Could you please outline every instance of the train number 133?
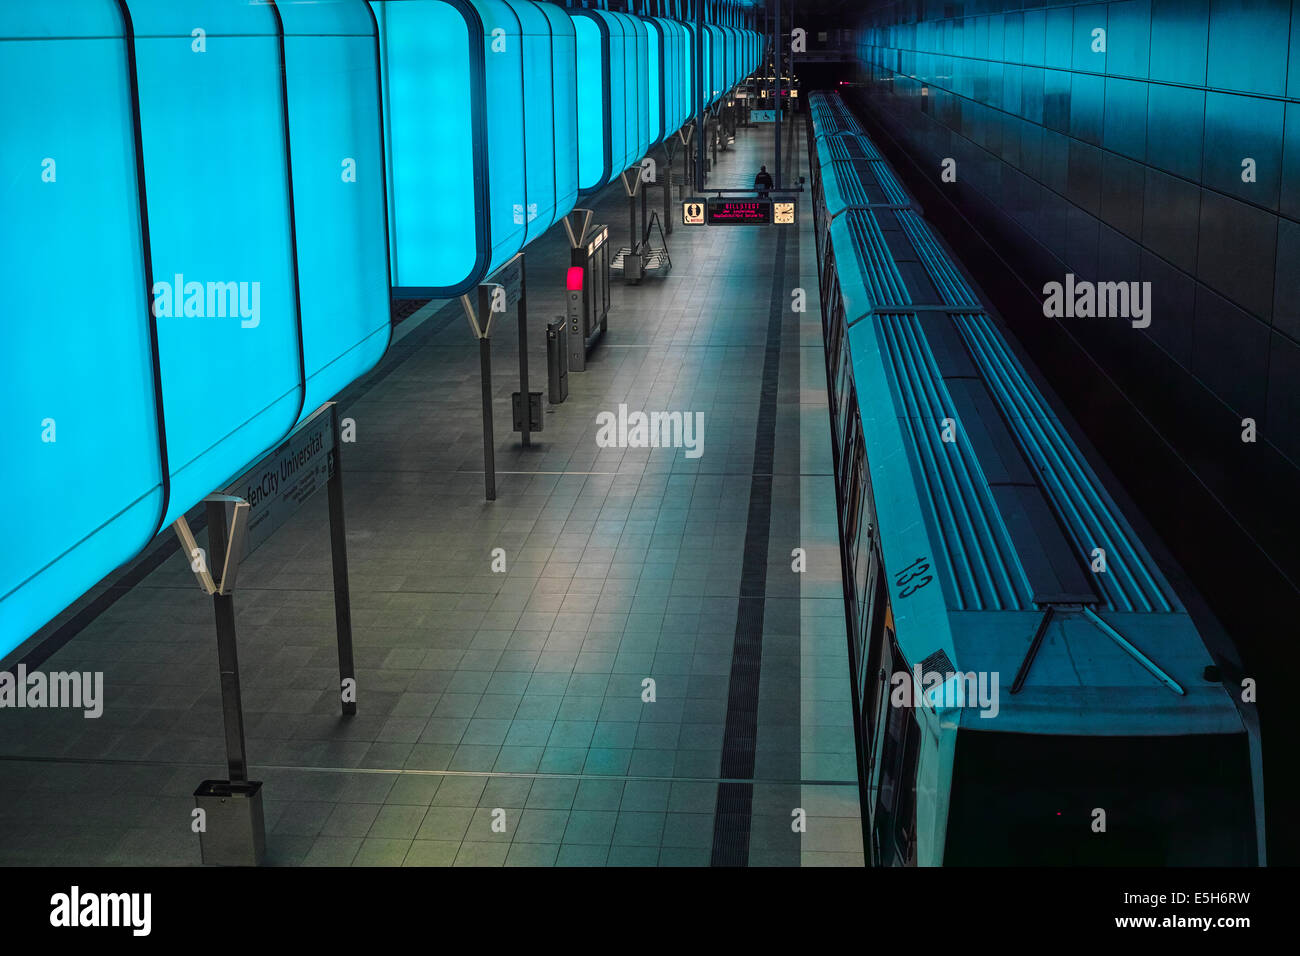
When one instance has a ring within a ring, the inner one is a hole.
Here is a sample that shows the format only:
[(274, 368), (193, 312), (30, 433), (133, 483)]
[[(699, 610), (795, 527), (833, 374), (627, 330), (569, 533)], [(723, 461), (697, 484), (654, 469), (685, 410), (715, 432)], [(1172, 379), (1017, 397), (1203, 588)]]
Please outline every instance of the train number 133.
[(934, 579), (930, 573), (931, 567), (927, 558), (918, 557), (908, 566), (896, 573), (895, 578), (895, 585), (900, 589), (899, 597), (904, 599), (927, 585)]

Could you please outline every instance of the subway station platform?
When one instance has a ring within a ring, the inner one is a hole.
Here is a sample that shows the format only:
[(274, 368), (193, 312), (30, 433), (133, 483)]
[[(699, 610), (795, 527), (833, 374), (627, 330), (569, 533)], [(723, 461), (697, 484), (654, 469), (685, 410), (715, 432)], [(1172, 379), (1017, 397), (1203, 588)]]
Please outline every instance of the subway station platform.
[[(508, 428), (519, 369), (514, 314), (499, 318), (492, 335), (497, 500), (485, 502), (478, 350), (458, 301), (432, 301), (402, 323), (381, 366), (340, 395), (339, 415), (354, 420), (356, 441), (342, 447), (359, 702), (356, 716), (340, 717), (326, 497), (318, 494), (243, 563), (235, 598), (250, 777), (263, 782), (268, 863), (283, 865), (861, 865), (864, 861), (811, 208), (803, 194), (798, 227), (676, 227), (668, 239), (673, 270), (630, 286), (614, 278), (608, 332), (569, 380), (568, 401), (545, 409), (544, 429), (527, 449)], [(7, 711), (0, 756), (0, 864), (199, 865), (192, 793), (201, 780), (227, 775), (212, 607), (179, 551), (151, 570), (148, 551), (110, 587), (97, 590), (41, 632), (73, 636), (37, 664), (47, 671), (103, 671), (108, 706), (97, 720), (75, 711)], [(688, 459), (683, 448), (598, 448), (596, 415), (628, 410), (703, 412), (703, 454)], [(531, 388), (546, 387), (544, 322), (562, 313), (568, 242), (560, 226), (528, 247)], [(710, 174), (710, 187), (747, 187), (772, 150), (770, 126), (741, 129)], [(617, 246), (627, 233), (627, 199), (616, 181), (591, 204)], [(788, 182), (808, 172), (802, 113), (787, 146)], [(807, 312), (791, 311), (794, 289), (806, 291)], [(11, 671), (40, 635), (2, 663)], [(496, 548), (505, 551), (505, 572), (491, 570)], [(801, 547), (807, 571), (791, 569)]]

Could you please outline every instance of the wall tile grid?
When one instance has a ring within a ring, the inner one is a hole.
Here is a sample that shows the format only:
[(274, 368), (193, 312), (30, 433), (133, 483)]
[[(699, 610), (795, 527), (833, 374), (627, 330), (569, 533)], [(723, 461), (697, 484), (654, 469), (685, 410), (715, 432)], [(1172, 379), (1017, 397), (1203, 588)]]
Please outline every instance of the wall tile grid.
[[(1289, 0), (1154, 0), (1029, 6), (1009, 0), (946, 2), (911, 0), (870, 13), (857, 38), (871, 106), (901, 121), (892, 125), (921, 162), (958, 159), (958, 202), (1018, 226), (1034, 249), (1025, 253), (1047, 275), (1152, 283), (1152, 324), (1139, 333), (1226, 404), (1234, 415), (1256, 419), (1260, 436), (1300, 468), (1300, 49), (1300, 14)], [(1086, 329), (1085, 335), (1114, 339), (1119, 325)], [(1253, 159), (1254, 181), (1243, 180), (1243, 162)], [(918, 110), (934, 122), (916, 123)]]

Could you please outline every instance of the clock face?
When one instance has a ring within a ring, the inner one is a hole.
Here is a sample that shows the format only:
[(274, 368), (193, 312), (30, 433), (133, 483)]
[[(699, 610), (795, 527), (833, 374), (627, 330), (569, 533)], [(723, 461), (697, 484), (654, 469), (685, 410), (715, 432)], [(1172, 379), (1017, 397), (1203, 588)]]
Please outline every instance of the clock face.
[(775, 224), (793, 224), (795, 221), (795, 202), (774, 202), (773, 219)]

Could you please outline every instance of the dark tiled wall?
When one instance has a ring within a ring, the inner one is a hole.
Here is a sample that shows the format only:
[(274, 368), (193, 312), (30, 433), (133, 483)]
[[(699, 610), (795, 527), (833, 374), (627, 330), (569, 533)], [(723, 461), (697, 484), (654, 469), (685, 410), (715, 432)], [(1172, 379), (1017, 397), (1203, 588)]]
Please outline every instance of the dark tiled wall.
[[(858, 35), (866, 104), (917, 162), (938, 177), (942, 157), (957, 159), (957, 182), (943, 187), (972, 221), (1015, 251), (1017, 270), (1037, 286), (1068, 273), (1098, 281), (1151, 281), (1152, 324), (1141, 331), (1118, 319), (1067, 319), (1071, 332), (1142, 408), (1141, 392), (1156, 382), (1180, 394), (1163, 409), (1165, 432), (1211, 487), (1248, 484), (1251, 455), (1236, 454), (1220, 440), (1213, 454), (1192, 446), (1206, 434), (1240, 436), (1242, 418), (1254, 418), (1275, 468), (1273, 495), (1293, 499), (1300, 488), (1300, 1), (1280, 0), (1147, 0), (1043, 6), (997, 0), (946, 2), (910, 0), (869, 11)], [(1245, 158), (1255, 162), (1255, 182), (1241, 179)], [(1105, 52), (1094, 52), (1094, 30), (1105, 30)], [(1181, 408), (1204, 421), (1175, 422)]]

